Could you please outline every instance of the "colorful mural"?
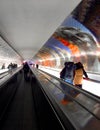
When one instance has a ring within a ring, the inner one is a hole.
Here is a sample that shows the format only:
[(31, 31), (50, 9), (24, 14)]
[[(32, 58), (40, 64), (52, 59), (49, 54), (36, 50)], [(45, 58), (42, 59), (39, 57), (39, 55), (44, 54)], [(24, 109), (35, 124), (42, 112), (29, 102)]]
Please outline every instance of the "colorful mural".
[(72, 13), (72, 14), (74, 18), (85, 26), (95, 35), (99, 42), (99, 45), (98, 45), (100, 48), (100, 1), (98, 0), (83, 0), (80, 4)]
[[(86, 70), (88, 71), (100, 73), (100, 67), (95, 67), (95, 65), (100, 66), (100, 23), (100, 11), (99, 6), (100, 8), (100, 2), (96, 0), (83, 0), (62, 23), (55, 31), (52, 35), (40, 50), (36, 55), (35, 58), (39, 58), (37, 57), (41, 55), (41, 58), (43, 62), (40, 63), (43, 65), (51, 66), (53, 67), (62, 68), (65, 61), (72, 61), (76, 62), (81, 61), (83, 64)], [(44, 55), (45, 51), (47, 53)], [(45, 63), (48, 61), (48, 64)], [(42, 49), (42, 53), (41, 51)]]

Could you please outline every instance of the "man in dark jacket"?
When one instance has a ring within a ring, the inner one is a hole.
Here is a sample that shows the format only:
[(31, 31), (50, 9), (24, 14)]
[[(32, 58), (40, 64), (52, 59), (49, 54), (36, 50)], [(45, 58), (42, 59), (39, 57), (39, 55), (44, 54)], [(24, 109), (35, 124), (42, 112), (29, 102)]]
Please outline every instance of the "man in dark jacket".
[(26, 61), (23, 66), (24, 74), (24, 78), (27, 82), (29, 79), (29, 75), (28, 77), (29, 73), (29, 67)]
[(70, 62), (72, 61), (68, 62), (65, 62), (64, 64), (65, 66), (60, 73), (60, 78), (64, 80), (64, 81), (69, 83), (72, 84), (73, 84), (73, 77), (74, 73), (73, 75), (74, 71), (74, 62)]

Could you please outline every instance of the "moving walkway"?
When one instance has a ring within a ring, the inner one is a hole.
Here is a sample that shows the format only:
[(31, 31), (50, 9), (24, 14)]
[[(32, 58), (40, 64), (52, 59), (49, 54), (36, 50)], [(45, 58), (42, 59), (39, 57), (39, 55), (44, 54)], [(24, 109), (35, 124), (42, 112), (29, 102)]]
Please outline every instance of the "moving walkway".
[[(12, 72), (12, 77), (11, 74), (8, 80), (1, 84), (0, 91), (0, 129), (3, 130), (15, 130), (13, 129), (20, 130), (47, 130), (51, 129), (64, 130), (90, 130), (90, 128), (94, 130), (94, 129), (99, 130), (100, 128), (100, 118), (99, 114), (97, 110), (98, 108), (100, 109), (98, 106), (100, 104), (100, 100), (99, 97), (92, 94), (84, 90), (81, 90), (55, 77), (40, 70), (35, 68), (31, 68), (30, 75), (30, 81), (26, 82), (24, 79), (22, 67), (15, 70), (17, 71)], [(76, 95), (70, 95), (67, 91), (69, 87), (70, 88), (74, 91), (79, 93)], [(68, 101), (66, 104), (62, 103), (62, 99), (63, 100), (65, 96), (68, 97)]]

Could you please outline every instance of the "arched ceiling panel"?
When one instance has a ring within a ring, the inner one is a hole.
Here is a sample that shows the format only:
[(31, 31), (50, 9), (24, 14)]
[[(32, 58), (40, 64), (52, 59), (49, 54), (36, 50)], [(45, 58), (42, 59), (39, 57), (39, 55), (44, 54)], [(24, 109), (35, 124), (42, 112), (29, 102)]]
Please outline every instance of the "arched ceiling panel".
[(44, 44), (57, 27), (61, 24), (62, 20), (65, 19), (66, 16), (69, 15), (81, 0), (70, 0), (72, 1), (66, 0), (0, 0), (0, 35), (2, 35), (9, 43), (12, 46), (21, 54), (24, 59), (29, 59), (33, 57), (37, 52)]
[[(97, 71), (95, 68), (95, 64), (96, 64), (100, 65), (99, 59), (100, 55), (99, 56), (100, 44), (100, 22), (100, 9), (98, 8), (98, 4), (100, 8), (100, 2), (97, 2), (97, 0), (83, 0), (77, 7), (62, 23), (55, 31), (53, 34), (45, 44), (43, 47), (44, 48), (51, 48), (53, 51), (50, 52), (55, 53), (54, 48), (56, 46), (62, 50), (63, 50), (61, 44), (63, 45), (66, 51), (70, 50), (70, 55), (71, 55), (69, 60), (72, 61), (76, 62), (80, 61), (84, 64), (85, 64), (88, 71), (94, 71), (94, 68), (96, 72), (100, 71), (97, 67)], [(67, 53), (65, 57), (68, 57)], [(93, 11), (93, 15), (92, 13)], [(55, 49), (57, 49), (56, 47)], [(45, 49), (44, 50), (45, 52)], [(68, 58), (67, 59), (68, 61)]]
[(6, 68), (11, 62), (14, 63), (18, 63), (16, 64), (21, 65), (23, 59), (22, 58), (13, 48), (6, 43), (6, 41), (4, 41), (0, 36), (0, 65), (1, 67), (4, 63)]

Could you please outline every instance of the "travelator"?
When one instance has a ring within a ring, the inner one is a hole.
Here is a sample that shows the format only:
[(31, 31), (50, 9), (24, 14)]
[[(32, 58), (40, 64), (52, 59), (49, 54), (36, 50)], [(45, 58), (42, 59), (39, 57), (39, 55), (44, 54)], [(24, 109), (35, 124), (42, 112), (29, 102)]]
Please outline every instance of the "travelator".
[[(30, 76), (30, 82), (32, 90), (33, 100), (34, 104), (34, 108), (36, 115), (36, 120), (38, 125), (38, 129), (41, 130), (57, 129), (58, 130), (95, 130), (93, 129), (99, 130), (100, 128), (100, 101), (99, 97), (88, 92), (82, 89), (77, 88), (52, 75), (49, 74), (38, 69), (30, 67), (31, 71)], [(22, 73), (23, 75), (22, 67), (21, 67), (6, 73), (8, 73), (5, 77), (4, 76), (0, 85), (0, 96), (5, 97), (0, 99), (0, 122), (2, 122), (3, 118), (5, 115), (8, 108), (17, 91), (18, 86), (22, 79), (17, 77), (19, 72), (21, 78)], [(69, 101), (64, 104), (62, 102), (65, 96), (68, 100)], [(7, 88), (9, 82), (13, 82), (13, 86), (11, 84), (9, 88)], [(68, 92), (69, 88), (71, 89), (73, 94), (69, 94)], [(11, 89), (9, 93), (5, 93), (7, 89)], [(73, 93), (76, 91), (77, 95)]]

